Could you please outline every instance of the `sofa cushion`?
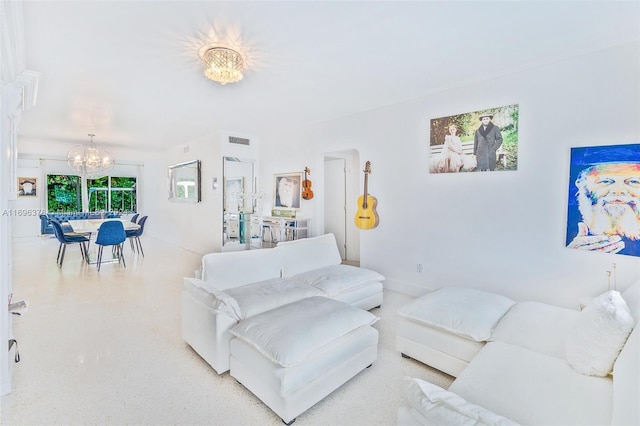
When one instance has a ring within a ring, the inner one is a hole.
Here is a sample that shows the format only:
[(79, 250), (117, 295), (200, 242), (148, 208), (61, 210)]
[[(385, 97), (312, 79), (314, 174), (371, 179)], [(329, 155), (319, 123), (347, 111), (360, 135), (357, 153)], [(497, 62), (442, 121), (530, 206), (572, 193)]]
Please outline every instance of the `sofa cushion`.
[(426, 420), (423, 424), (440, 425), (459, 425), (463, 426), (486, 425), (514, 425), (518, 424), (487, 409), (468, 402), (459, 396), (426, 381), (414, 378), (404, 378), (407, 382), (406, 394), (412, 407)]
[(613, 406), (612, 425), (640, 425), (640, 407), (638, 403), (640, 399), (640, 330), (636, 327), (627, 340), (615, 363), (613, 371)]
[(486, 341), (490, 336), (492, 331), (498, 322), (515, 302), (504, 296), (471, 288), (455, 287), (444, 287), (420, 297), (400, 308), (398, 314), (408, 319), (448, 331), (454, 334), (477, 341)]
[(565, 359), (565, 346), (567, 337), (575, 319), (580, 315), (580, 311), (568, 309), (531, 301), (516, 303), (500, 321), (491, 334), (490, 341), (498, 341), (518, 345), (539, 352)]
[(283, 264), (282, 276), (287, 277), (328, 266), (340, 264), (342, 260), (333, 234), (326, 234), (321, 236), (278, 243), (276, 249), (282, 258), (282, 266)]
[(218, 289), (223, 290), (273, 278), (280, 277), (281, 273), (281, 265), (280, 258), (274, 250), (250, 250), (246, 251), (215, 253), (210, 253), (203, 256), (202, 261), (202, 280), (213, 283)]
[(312, 297), (271, 310), (244, 320), (231, 329), (231, 333), (238, 338), (243, 340), (271, 361), (283, 367), (293, 366), (301, 362), (315, 351), (358, 328), (371, 325), (379, 319), (371, 313), (338, 301), (322, 297)]
[(347, 265), (338, 264), (340, 265), (332, 265), (296, 274), (292, 278), (305, 282), (310, 285), (323, 291), (330, 296), (336, 296), (344, 292), (349, 291), (364, 285), (368, 285), (373, 282), (380, 282), (384, 280), (384, 276), (374, 271), (368, 269)]
[(216, 288), (212, 283), (203, 281), (196, 278), (188, 278), (184, 277), (183, 286), (184, 291), (192, 296), (206, 306), (223, 313), (237, 320), (241, 319), (241, 311), (239, 306), (235, 299), (223, 291)]
[(522, 347), (501, 342), (489, 342), (450, 386), (449, 391), (454, 392), (468, 401), (486, 408), (521, 424), (542, 425), (597, 425), (610, 424), (612, 409), (612, 378), (587, 376), (576, 372), (562, 359), (526, 349)]
[(227, 295), (233, 298), (239, 307), (240, 319), (248, 318), (275, 308), (307, 298), (315, 296), (324, 296), (323, 292), (302, 282), (295, 280), (283, 278), (275, 278), (263, 281), (238, 287), (230, 288), (224, 291)]
[(573, 369), (581, 374), (598, 376), (602, 377), (608, 375), (611, 371), (618, 355), (634, 326), (634, 320), (624, 300), (619, 292), (612, 290), (600, 295), (587, 305), (574, 322), (566, 342), (566, 358)]

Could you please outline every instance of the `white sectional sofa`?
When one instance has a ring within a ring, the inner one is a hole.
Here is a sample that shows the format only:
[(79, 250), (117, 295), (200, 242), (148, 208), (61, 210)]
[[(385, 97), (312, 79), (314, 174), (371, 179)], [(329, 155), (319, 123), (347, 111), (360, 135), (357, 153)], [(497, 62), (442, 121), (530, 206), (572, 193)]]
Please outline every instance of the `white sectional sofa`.
[[(447, 390), (417, 378), (406, 378), (409, 405), (398, 409), (397, 425), (504, 425), (519, 424), (542, 425), (640, 425), (640, 332), (636, 326), (640, 315), (640, 280), (621, 292), (608, 292), (595, 299), (581, 311), (562, 308), (535, 302), (517, 302), (488, 293), (483, 296), (489, 312), (483, 312), (481, 303), (469, 308), (464, 289), (437, 291), (417, 299), (401, 309), (397, 345), (401, 352), (426, 363), (448, 371), (458, 377)], [(423, 311), (424, 307), (444, 305), (442, 310)], [(469, 296), (477, 296), (479, 291), (470, 289)], [(478, 318), (480, 326), (468, 323)]]
[(371, 270), (341, 264), (341, 259), (333, 233), (322, 236), (280, 243), (275, 248), (237, 252), (211, 253), (203, 256), (201, 278), (184, 278), (182, 297), (181, 330), (183, 339), (220, 374), (229, 370), (231, 331), (240, 321), (306, 298), (321, 296), (344, 302), (352, 306), (368, 310), (381, 305), (383, 300), (383, 276)]

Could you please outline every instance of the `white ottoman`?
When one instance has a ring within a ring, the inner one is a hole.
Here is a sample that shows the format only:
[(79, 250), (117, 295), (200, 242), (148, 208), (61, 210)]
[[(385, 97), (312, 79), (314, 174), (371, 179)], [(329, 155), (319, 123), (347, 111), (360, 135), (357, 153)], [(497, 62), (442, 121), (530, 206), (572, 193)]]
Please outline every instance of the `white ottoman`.
[(460, 373), (483, 347), (500, 320), (516, 302), (504, 296), (471, 288), (453, 287), (444, 287), (418, 298), (399, 309), (399, 317), (396, 340), (396, 348), (404, 357), (413, 358), (455, 377)]
[(291, 424), (297, 416), (307, 410), (375, 361), (377, 356), (378, 332), (371, 326), (378, 318), (369, 312), (338, 301), (322, 297), (311, 297), (243, 320), (230, 331), (235, 336), (230, 345), (230, 374), (260, 399), (287, 424)]

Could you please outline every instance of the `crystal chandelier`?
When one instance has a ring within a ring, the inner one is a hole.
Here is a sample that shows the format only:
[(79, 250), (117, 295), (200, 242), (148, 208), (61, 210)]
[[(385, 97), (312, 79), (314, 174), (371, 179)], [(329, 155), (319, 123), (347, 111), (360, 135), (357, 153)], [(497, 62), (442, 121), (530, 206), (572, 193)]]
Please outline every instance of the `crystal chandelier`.
[(105, 176), (114, 167), (115, 163), (112, 155), (106, 150), (96, 145), (93, 141), (94, 134), (89, 134), (91, 141), (87, 144), (82, 144), (74, 146), (68, 153), (68, 163), (72, 170), (84, 177), (95, 178)]
[(204, 63), (205, 67), (204, 73), (206, 77), (223, 85), (240, 81), (243, 77), (244, 62), (242, 56), (236, 51), (228, 48), (220, 47), (213, 47), (207, 49), (202, 55), (202, 59)]

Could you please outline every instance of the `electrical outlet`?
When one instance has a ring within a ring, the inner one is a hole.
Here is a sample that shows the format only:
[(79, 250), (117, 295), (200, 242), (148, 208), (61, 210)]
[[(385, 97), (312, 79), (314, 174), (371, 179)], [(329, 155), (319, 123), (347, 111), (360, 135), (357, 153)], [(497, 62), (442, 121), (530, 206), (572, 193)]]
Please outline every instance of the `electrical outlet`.
[(416, 267), (416, 269), (418, 273), (422, 273), (423, 269), (423, 268), (422, 264), (418, 263)]

